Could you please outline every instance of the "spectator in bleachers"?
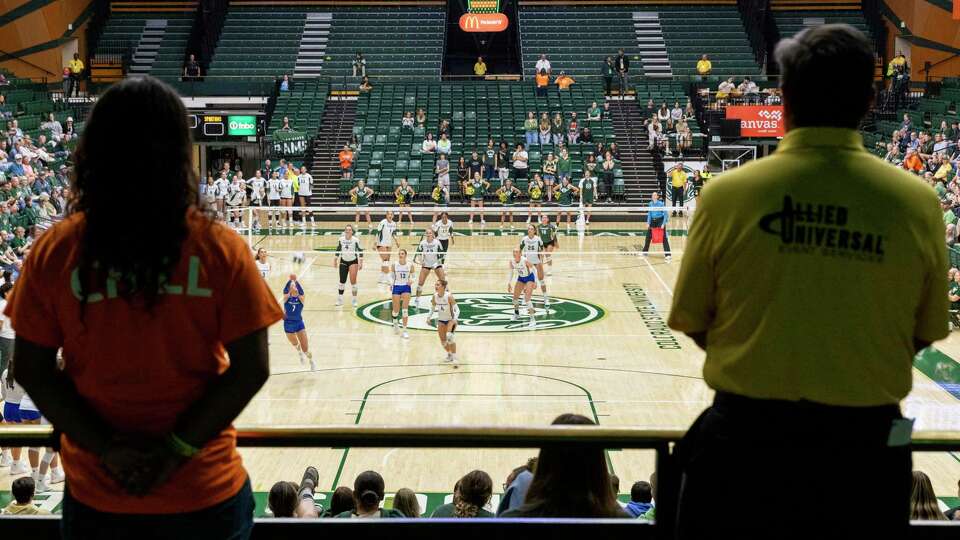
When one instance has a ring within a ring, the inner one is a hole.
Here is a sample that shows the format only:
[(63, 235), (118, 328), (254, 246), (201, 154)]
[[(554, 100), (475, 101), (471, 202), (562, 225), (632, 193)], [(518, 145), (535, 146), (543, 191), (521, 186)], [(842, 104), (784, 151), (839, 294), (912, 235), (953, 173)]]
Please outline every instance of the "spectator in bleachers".
[(63, 131), (64, 135), (69, 135), (76, 138), (77, 134), (74, 128), (74, 119), (71, 117), (67, 117)]
[(277, 481), (271, 488), (268, 494), (267, 507), (274, 517), (281, 518), (293, 518), (299, 502), (297, 496), (297, 486), (293, 482), (285, 481)]
[[(535, 471), (538, 458), (534, 457), (529, 459), (524, 465), (515, 468), (510, 472), (502, 486), (504, 491), (496, 512), (497, 517), (501, 516), (506, 512), (518, 508), (523, 504)], [(531, 194), (531, 203), (535, 198)]]
[(565, 128), (563, 118), (561, 112), (555, 112), (549, 124), (550, 132), (550, 141), (555, 146), (562, 144), (564, 137), (564, 132)]
[(580, 136), (579, 122), (577, 117), (577, 113), (575, 111), (571, 113), (571, 118), (567, 126), (567, 141), (569, 145), (577, 144)]
[(414, 118), (412, 112), (406, 111), (403, 115), (401, 122), (401, 128), (408, 130), (413, 130), (414, 126)]
[(660, 107), (657, 111), (657, 120), (661, 125), (665, 125), (667, 129), (672, 129), (670, 109), (667, 106), (666, 102), (663, 102)]
[(484, 61), (483, 57), (478, 57), (476, 62), (473, 67), (474, 75), (479, 79), (483, 79), (487, 72), (487, 66)]
[(416, 112), (415, 120), (418, 127), (425, 127), (427, 119), (425, 110), (422, 108), (418, 108)]
[(535, 77), (535, 95), (539, 97), (545, 97), (547, 94), (547, 88), (549, 84), (549, 76), (547, 70), (539, 70)]
[(570, 75), (566, 75), (564, 71), (561, 71), (559, 75), (556, 77), (555, 82), (557, 85), (559, 90), (567, 90), (576, 82)]
[(612, 202), (613, 188), (614, 184), (616, 163), (614, 160), (612, 152), (608, 151), (604, 152), (603, 161), (601, 164), (601, 168), (603, 175), (602, 177), (604, 181), (604, 190), (606, 197), (608, 203)]
[(435, 164), (435, 172), (437, 175), (437, 182), (441, 189), (446, 203), (449, 204), (450, 194), (450, 165), (448, 159), (447, 154), (439, 154), (439, 155)]
[(698, 75), (702, 76), (706, 76), (711, 74), (712, 70), (712, 63), (709, 59), (708, 54), (703, 54), (696, 64), (696, 68)]
[(750, 77), (745, 77), (744, 79), (738, 87), (738, 92), (745, 96), (752, 94), (759, 94), (759, 88), (755, 82), (750, 79)]
[(482, 160), (484, 169), (484, 178), (490, 182), (496, 175), (497, 163), (497, 152), (494, 141), (491, 137), (487, 142), (487, 146), (484, 152)]
[(70, 73), (70, 90), (67, 97), (70, 95), (74, 95), (79, 96), (80, 90), (80, 82), (85, 74), (85, 66), (78, 53), (74, 53), (73, 58), (69, 61), (68, 66)]
[(352, 134), (348, 145), (350, 150), (356, 155), (360, 153), (362, 148), (362, 145), (356, 134)]
[(530, 146), (538, 143), (538, 125), (536, 117), (532, 111), (528, 111), (523, 127), (525, 135), (525, 142), (527, 146)]
[[(199, 63), (197, 62), (194, 54), (190, 54), (183, 71), (183, 81), (198, 81), (201, 76), (201, 69)], [(288, 91), (289, 87), (284, 90), (283, 85), (281, 82), (281, 91)], [(288, 82), (286, 79), (286, 75), (284, 75), (284, 80)]]
[(515, 179), (527, 179), (528, 163), (529, 156), (523, 144), (518, 143), (512, 155), (512, 159)]
[(920, 471), (912, 471), (912, 486), (910, 498), (910, 520), (946, 520), (946, 517), (939, 507), (938, 501), (934, 493), (930, 479), (926, 474)]
[(381, 475), (374, 471), (366, 471), (359, 474), (354, 481), (353, 491), (355, 504), (355, 509), (351, 511), (346, 511), (334, 517), (341, 518), (402, 518), (406, 516), (396, 509), (381, 509), (380, 504), (384, 497), (384, 481)]
[(14, 112), (10, 106), (6, 102), (6, 97), (4, 94), (0, 94), (0, 118), (8, 118), (12, 117)]
[(452, 147), (451, 142), (446, 131), (442, 131), (440, 134), (440, 138), (436, 144), (436, 152), (439, 154), (443, 154), (450, 155)]
[(915, 148), (908, 148), (905, 158), (902, 165), (904, 169), (911, 172), (918, 173), (923, 170), (923, 162)]
[(463, 202), (467, 202), (466, 189), (468, 181), (472, 176), (468, 165), (465, 156), (461, 155), (458, 160), (457, 171), (457, 186), (463, 198)]
[(367, 92), (372, 91), (373, 87), (368, 78), (368, 77), (364, 76), (361, 81), (358, 89), (362, 92)]
[[(346, 143), (338, 154), (338, 160), (341, 168), (342, 178), (348, 180), (351, 178), (354, 159), (354, 152)], [(267, 170), (269, 170), (269, 161), (266, 166)]]
[(616, 74), (616, 69), (612, 57), (607, 56), (604, 61), (601, 67), (601, 71), (604, 87), (604, 92), (605, 96), (611, 96), (612, 94), (613, 80)]
[(427, 132), (424, 140), (421, 145), (421, 153), (431, 154), (435, 153), (437, 148), (437, 143), (434, 137), (432, 132)]
[(352, 489), (346, 486), (341, 486), (332, 492), (329, 507), (322, 517), (328, 518), (337, 516), (342, 513), (348, 512), (353, 513), (356, 507)]
[(289, 132), (294, 131), (291, 125), (290, 126), (290, 121), (289, 117), (285, 116), (284, 116), (282, 120), (282, 125), (278, 130), (278, 131), (285, 132)]
[(581, 131), (579, 135), (579, 143), (584, 144), (593, 144), (593, 135), (590, 127), (584, 127)]
[(733, 77), (729, 77), (729, 78), (721, 82), (718, 86), (718, 90), (716, 96), (718, 101), (724, 100), (729, 97), (732, 97), (736, 91), (736, 86)]
[(498, 176), (501, 183), (509, 177), (509, 172), (511, 164), (511, 157), (512, 155), (505, 141), (501, 141), (497, 151), (497, 166)]
[[(534, 474), (522, 506), (503, 513), (500, 517), (603, 518), (629, 517), (621, 508), (611, 487), (604, 449), (597, 448), (560, 447), (546, 446), (541, 449)], [(596, 425), (584, 416), (574, 414), (564, 414), (553, 420), (552, 425)]]
[(535, 65), (535, 70), (537, 74), (544, 72), (548, 75), (552, 73), (552, 68), (550, 63), (547, 58), (546, 54), (541, 54), (538, 60)]
[(59, 141), (63, 134), (63, 128), (59, 121), (57, 121), (53, 112), (49, 112), (48, 115), (47, 120), (40, 125), (40, 129), (43, 130), (49, 131), (53, 140)]
[(289, 76), (288, 74), (284, 74), (280, 82), (279, 89), (280, 92), (287, 92), (291, 91), (291, 86)]
[(415, 493), (410, 488), (402, 488), (394, 494), (393, 505), (394, 510), (401, 512), (406, 518), (419, 518), (422, 513)]
[(912, 121), (908, 113), (904, 113), (903, 116), (902, 122), (899, 130), (903, 133), (909, 133), (912, 127)]
[(634, 483), (631, 489), (630, 496), (631, 500), (627, 505), (625, 509), (628, 514), (635, 518), (641, 517), (653, 508), (652, 502), (653, 496), (652, 486), (649, 482), (643, 481), (639, 481)]
[(622, 48), (618, 50), (618, 54), (614, 59), (618, 79), (619, 93), (621, 97), (627, 94), (629, 82), (628, 80), (630, 63), (629, 57), (626, 56), (624, 51)]
[(454, 485), (453, 502), (438, 506), (431, 515), (432, 518), (492, 518), (496, 516), (484, 508), (492, 496), (492, 479), (486, 472), (479, 470), (474, 470), (460, 478)]
[(684, 151), (692, 147), (692, 133), (685, 118), (681, 117), (681, 119), (676, 123), (677, 145), (677, 149), (679, 153), (679, 157), (683, 159)]
[(602, 114), (602, 110), (595, 100), (587, 110), (586, 115), (588, 121), (600, 121)]
[(449, 119), (445, 118), (440, 120), (438, 127), (438, 137), (444, 134), (447, 134), (448, 138), (450, 137), (452, 130), (451, 124)]
[(478, 151), (473, 151), (471, 155), (470, 159), (467, 163), (468, 168), (469, 172), (469, 177), (471, 178), (478, 174), (483, 176), (483, 162), (480, 158)]
[(33, 498), (35, 494), (35, 482), (32, 477), (26, 476), (14, 480), (11, 485), (11, 491), (14, 499), (5, 507), (0, 512), (0, 514), (21, 516), (32, 515), (46, 515), (50, 513), (46, 510), (42, 509), (33, 503)]
[(361, 51), (357, 51), (356, 55), (352, 61), (352, 76), (355, 77), (359, 76), (364, 77), (366, 76), (366, 69), (367, 63)]
[(538, 125), (538, 141), (540, 145), (548, 145), (551, 141), (551, 123), (546, 113), (542, 113)]
[(678, 101), (675, 101), (674, 107), (670, 109), (670, 127), (673, 128), (683, 117), (683, 110), (680, 106)]
[(696, 112), (691, 100), (688, 100), (684, 109), (684, 118), (688, 120), (696, 118)]

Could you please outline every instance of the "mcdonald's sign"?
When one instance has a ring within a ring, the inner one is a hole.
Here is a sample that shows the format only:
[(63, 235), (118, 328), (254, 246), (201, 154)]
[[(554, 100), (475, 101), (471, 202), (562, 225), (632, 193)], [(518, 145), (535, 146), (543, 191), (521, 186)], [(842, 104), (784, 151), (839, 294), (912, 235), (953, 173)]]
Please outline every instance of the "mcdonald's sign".
[(461, 16), (459, 23), (460, 29), (465, 32), (500, 32), (505, 30), (508, 25), (508, 19), (506, 15), (502, 13), (466, 13)]

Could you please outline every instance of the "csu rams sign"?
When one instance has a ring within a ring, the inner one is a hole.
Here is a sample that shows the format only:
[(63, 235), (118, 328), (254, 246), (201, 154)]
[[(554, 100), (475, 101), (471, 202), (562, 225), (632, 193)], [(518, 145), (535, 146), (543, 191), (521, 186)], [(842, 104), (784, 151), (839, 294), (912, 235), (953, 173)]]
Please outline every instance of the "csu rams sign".
[(459, 22), (460, 29), (465, 32), (500, 32), (505, 30), (508, 25), (508, 19), (506, 15), (502, 13), (465, 13), (460, 17)]

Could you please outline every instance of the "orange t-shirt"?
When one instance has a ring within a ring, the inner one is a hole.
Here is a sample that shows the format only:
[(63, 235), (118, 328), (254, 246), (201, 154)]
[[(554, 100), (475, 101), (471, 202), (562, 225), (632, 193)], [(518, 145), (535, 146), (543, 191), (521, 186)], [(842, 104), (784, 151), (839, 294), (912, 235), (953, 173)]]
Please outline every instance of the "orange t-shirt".
[(352, 164), (353, 158), (353, 152), (349, 150), (341, 150), (338, 155), (340, 163), (341, 168), (346, 169), (350, 168)]
[[(197, 210), (190, 210), (187, 219), (189, 232), (183, 246), (182, 257), (152, 315), (111, 294), (109, 283), (91, 289), (83, 319), (72, 283), (78, 257), (83, 214), (75, 214), (44, 233), (31, 250), (5, 312), (19, 336), (44, 347), (63, 348), (65, 372), (82, 398), (117, 432), (161, 437), (172, 430), (179, 416), (204, 393), (206, 387), (229, 366), (223, 345), (281, 320), (284, 315), (272, 293), (257, 271), (251, 251), (238, 234), (203, 217)], [(142, 498), (124, 496), (122, 490), (103, 470), (98, 457), (63, 436), (61, 454), (73, 497), (96, 510), (113, 513), (162, 514), (196, 511), (222, 502), (240, 491), (247, 476), (236, 448), (236, 433), (232, 425), (206, 444), (198, 455), (183, 464), (170, 480)]]
[(904, 168), (908, 170), (915, 171), (920, 171), (923, 167), (923, 163), (919, 156), (915, 154), (912, 154), (905, 159), (903, 163)]
[(538, 74), (535, 76), (536, 86), (541, 87), (546, 87), (549, 83), (549, 75), (544, 75)]
[(556, 79), (556, 83), (560, 89), (568, 89), (575, 82), (573, 78), (565, 75)]

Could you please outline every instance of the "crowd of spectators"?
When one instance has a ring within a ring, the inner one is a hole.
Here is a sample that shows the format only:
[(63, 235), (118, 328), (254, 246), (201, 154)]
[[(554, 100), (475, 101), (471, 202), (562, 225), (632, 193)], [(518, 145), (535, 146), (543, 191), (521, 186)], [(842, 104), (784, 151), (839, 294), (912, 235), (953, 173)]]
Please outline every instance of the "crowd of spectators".
[[(672, 147), (682, 159), (685, 150), (689, 149), (693, 142), (693, 135), (689, 123), (696, 115), (692, 102), (688, 100), (683, 108), (677, 100), (670, 108), (666, 102), (662, 102), (659, 107), (651, 98), (646, 105), (644, 125), (648, 136), (648, 149), (655, 150), (665, 153), (670, 153)], [(670, 138), (675, 142), (671, 145)]]

